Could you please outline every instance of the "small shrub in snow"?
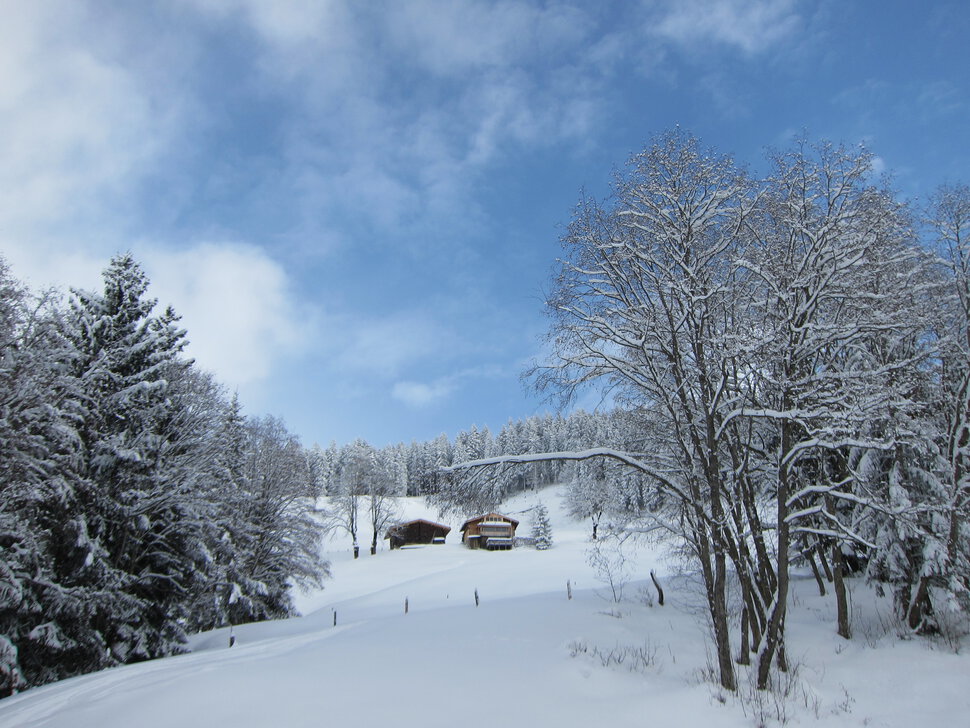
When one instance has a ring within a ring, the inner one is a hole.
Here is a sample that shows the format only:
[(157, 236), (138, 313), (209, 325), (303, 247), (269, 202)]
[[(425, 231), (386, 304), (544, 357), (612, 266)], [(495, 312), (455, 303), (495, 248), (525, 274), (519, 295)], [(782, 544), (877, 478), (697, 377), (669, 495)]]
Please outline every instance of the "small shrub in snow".
[(790, 665), (788, 671), (773, 674), (767, 689), (757, 688), (757, 671), (750, 669), (739, 672), (738, 689), (733, 693), (727, 693), (719, 684), (718, 671), (709, 653), (707, 667), (695, 672), (700, 682), (712, 683), (712, 698), (723, 705), (732, 701), (760, 728), (772, 725), (785, 725), (797, 721), (800, 715), (811, 715), (818, 721), (826, 713), (837, 716), (851, 713), (856, 700), (843, 685), (841, 699), (826, 705), (802, 674), (806, 666), (798, 660)]
[(637, 601), (646, 606), (652, 608), (655, 603), (653, 590), (646, 586), (642, 586), (637, 589)]
[(623, 592), (630, 579), (630, 575), (626, 557), (622, 550), (621, 543), (615, 542), (597, 541), (587, 552), (587, 562), (593, 569), (598, 580), (608, 586), (610, 591), (610, 597), (614, 603), (619, 603), (623, 596)]
[(648, 640), (643, 646), (619, 645), (607, 650), (594, 645), (590, 646), (586, 641), (574, 641), (569, 646), (571, 657), (587, 656), (600, 662), (603, 667), (624, 667), (631, 672), (643, 672), (657, 664), (657, 649)]
[(939, 643), (955, 654), (960, 654), (964, 643), (970, 633), (970, 615), (958, 608), (954, 609), (942, 608), (935, 616), (938, 632), (933, 638), (933, 642)]

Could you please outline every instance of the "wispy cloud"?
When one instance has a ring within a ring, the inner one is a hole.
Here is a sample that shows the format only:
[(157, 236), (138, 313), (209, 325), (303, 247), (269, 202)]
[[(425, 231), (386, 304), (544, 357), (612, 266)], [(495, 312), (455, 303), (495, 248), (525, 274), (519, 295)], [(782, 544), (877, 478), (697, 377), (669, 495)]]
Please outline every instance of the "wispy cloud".
[(454, 391), (455, 387), (453, 382), (446, 380), (441, 380), (429, 384), (409, 381), (396, 382), (392, 389), (392, 397), (397, 400), (411, 407), (420, 408), (428, 406), (445, 398)]
[(418, 310), (397, 312), (387, 315), (366, 315), (356, 314), (332, 315), (323, 322), (320, 335), (326, 339), (322, 344), (332, 365), (345, 374), (382, 381), (398, 377), (405, 369), (418, 365), (426, 365), (450, 356), (449, 350), (453, 350), (458, 341), (455, 335), (433, 315)]
[[(591, 26), (580, 7), (563, 1), (540, 6), (530, 2), (389, 3), (380, 7), (335, 0), (325, 3), (297, 2), (265, 4), (254, 0), (183, 0), (183, 7), (212, 23), (248, 30), (264, 95), (271, 96), (285, 89), (290, 107), (279, 134), (282, 184), (299, 196), (287, 204), (300, 210), (296, 217), (319, 232), (313, 237), (333, 237), (334, 220), (351, 221), (360, 234), (421, 250), (429, 221), (446, 218), (464, 226), (481, 221), (474, 191), (481, 174), (494, 162), (508, 159), (523, 147), (544, 148), (566, 140), (582, 141), (600, 116), (598, 69), (579, 52)], [(570, 69), (563, 75), (551, 70), (564, 64)]]
[(966, 98), (955, 85), (948, 81), (939, 80), (930, 83), (918, 90), (914, 106), (926, 118), (959, 114), (965, 114), (968, 105)]
[(543, 5), (505, 0), (501, 2), (485, 3), (469, 0), (458, 0), (446, 3), (417, 0), (413, 2), (389, 4), (383, 16), (387, 34), (400, 52), (414, 59), (419, 66), (438, 76), (461, 77), (486, 69), (519, 67), (524, 61), (560, 52), (583, 41), (590, 25), (585, 14), (579, 7), (564, 2), (554, 2)]
[(426, 382), (407, 380), (395, 382), (391, 390), (391, 397), (413, 408), (424, 408), (441, 402), (471, 382), (507, 378), (517, 375), (517, 371), (511, 372), (499, 365), (487, 364), (467, 368)]
[(746, 54), (753, 55), (769, 49), (793, 33), (801, 23), (794, 0), (680, 0), (676, 2), (649, 2), (648, 6), (655, 14), (649, 28), (650, 34), (693, 49), (711, 42), (734, 48)]

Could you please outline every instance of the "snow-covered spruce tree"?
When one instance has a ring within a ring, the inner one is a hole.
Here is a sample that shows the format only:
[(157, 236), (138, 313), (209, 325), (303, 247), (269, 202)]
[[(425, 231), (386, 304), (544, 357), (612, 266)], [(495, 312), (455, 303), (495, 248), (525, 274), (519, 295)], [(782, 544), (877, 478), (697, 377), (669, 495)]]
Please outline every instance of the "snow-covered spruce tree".
[[(467, 473), (463, 472), (440, 472), (435, 491), (428, 500), (443, 513), (449, 512), (458, 515), (471, 516), (495, 510), (508, 494), (508, 486), (515, 480), (513, 474), (514, 468), (505, 468)], [(460, 431), (456, 437), (452, 455), (454, 462), (463, 462), (483, 458), (492, 453), (493, 444), (490, 437), (483, 438), (474, 424), (469, 431)]]
[(77, 466), (81, 456), (75, 425), (81, 412), (79, 389), (68, 369), (74, 352), (63, 332), (61, 317), (50, 294), (35, 302), (10, 276), (5, 264), (0, 261), (0, 644), (0, 697), (24, 686), (40, 684), (101, 667), (105, 664), (105, 641), (91, 621), (102, 592), (90, 584), (86, 573), (91, 547), (86, 535), (85, 516), (79, 506)]
[(330, 476), (329, 465), (326, 453), (316, 442), (311, 448), (305, 448), (305, 455), (307, 463), (307, 468), (310, 478), (308, 485), (307, 496), (315, 502), (325, 493)]
[(546, 550), (552, 547), (553, 542), (551, 525), (549, 519), (547, 507), (542, 503), (538, 503), (533, 507), (532, 516), (532, 536), (534, 540), (534, 545), (537, 550)]
[(11, 277), (5, 261), (0, 258), (0, 698), (29, 685), (21, 665), (21, 650), (33, 625), (29, 621), (33, 605), (30, 580), (33, 572), (47, 559), (43, 547), (33, 536), (29, 510), (32, 503), (39, 500), (45, 469), (42, 464), (48, 457), (46, 438), (32, 433), (31, 410), (44, 404), (35, 391), (33, 363), (29, 351), (25, 362), (21, 339), (26, 314), (26, 293), (20, 284)]
[[(177, 652), (187, 630), (292, 613), (289, 585), (316, 581), (326, 572), (315, 547), (319, 529), (313, 518), (306, 454), (294, 439), (277, 429), (260, 439), (211, 377), (195, 370), (180, 354), (184, 335), (170, 309), (155, 317), (152, 302), (144, 299), (148, 281), (130, 256), (117, 256), (106, 271), (104, 293), (75, 292), (69, 311), (34, 301), (0, 269), (0, 694), (110, 665)], [(287, 477), (274, 481), (270, 470), (275, 462)]]
[(575, 475), (569, 483), (566, 498), (569, 514), (574, 518), (581, 520), (589, 519), (591, 523), (591, 540), (597, 540), (600, 522), (604, 514), (614, 501), (612, 485), (606, 474), (606, 461), (598, 459), (582, 463), (575, 471)]
[(146, 298), (148, 279), (129, 253), (114, 257), (104, 273), (104, 292), (74, 291), (69, 314), (70, 335), (75, 349), (73, 372), (81, 388), (84, 410), (77, 427), (84, 452), (80, 470), (78, 541), (89, 544), (85, 580), (99, 590), (91, 622), (107, 643), (111, 661), (126, 662), (179, 652), (185, 639), (186, 591), (199, 567), (195, 562), (201, 538), (199, 520), (188, 481), (172, 477), (171, 454), (182, 434), (174, 423), (169, 385), (191, 366), (181, 355), (185, 336), (171, 310), (153, 317), (154, 300)]
[(294, 613), (289, 587), (316, 585), (328, 574), (328, 565), (319, 559), (318, 544), (321, 528), (315, 517), (312, 480), (317, 475), (305, 450), (277, 419), (246, 420), (237, 396), (225, 400), (222, 388), (204, 374), (193, 372), (185, 380), (185, 387), (195, 393), (198, 409), (205, 410), (210, 434), (206, 441), (206, 458), (198, 467), (198, 491), (205, 502), (202, 553), (203, 569), (194, 583), (188, 627), (197, 630), (290, 616)]

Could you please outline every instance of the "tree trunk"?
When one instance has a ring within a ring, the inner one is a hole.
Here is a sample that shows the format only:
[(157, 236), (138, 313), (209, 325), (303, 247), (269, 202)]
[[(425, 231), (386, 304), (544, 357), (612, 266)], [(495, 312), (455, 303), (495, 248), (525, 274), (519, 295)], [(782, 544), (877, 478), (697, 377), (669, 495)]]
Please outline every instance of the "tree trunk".
[(700, 558), (702, 572), (714, 636), (720, 686), (728, 690), (736, 691), (736, 680), (731, 653), (727, 615), (725, 587), (726, 566), (723, 552), (719, 553), (713, 546), (710, 534), (704, 526), (699, 498), (691, 507), (697, 512), (698, 523), (692, 525), (692, 532), (691, 536)]
[(828, 582), (832, 584), (834, 577), (826, 557), (824, 548), (821, 541), (817, 541), (815, 547), (818, 558)]
[(736, 680), (731, 653), (728, 619), (726, 604), (726, 558), (723, 553), (715, 553), (715, 572), (714, 589), (715, 599), (712, 610), (712, 614), (721, 685), (725, 688), (732, 691), (736, 690)]
[(814, 556), (813, 549), (810, 548), (804, 553), (810, 565), (819, 590), (820, 596), (826, 596), (826, 588)]
[(738, 664), (745, 665), (750, 665), (749, 623), (749, 613), (747, 608), (743, 608), (741, 618), (741, 628), (740, 632), (741, 640), (741, 644), (737, 660)]
[(785, 621), (787, 614), (787, 609), (786, 611), (786, 615), (782, 617), (782, 623), (778, 643), (776, 661), (778, 668), (781, 672), (788, 672), (789, 668), (787, 658), (785, 634)]
[(845, 573), (845, 565), (840, 545), (837, 543), (833, 545), (833, 559), (834, 571), (833, 588), (836, 596), (837, 606), (838, 635), (846, 639), (851, 639), (851, 628), (849, 616), (846, 586), (844, 581)]
[(915, 595), (912, 599), (908, 607), (906, 618), (908, 624), (911, 629), (919, 633), (924, 633), (932, 631), (928, 625), (927, 619), (928, 615), (932, 614), (932, 605), (929, 592), (927, 577), (922, 577), (918, 584)]
[[(776, 499), (777, 519), (776, 523), (777, 583), (769, 621), (764, 636), (764, 640), (759, 657), (757, 684), (759, 690), (768, 689), (771, 664), (776, 652), (782, 645), (789, 586), (789, 567), (790, 525), (788, 521), (789, 473), (789, 465), (783, 458), (779, 470)], [(791, 451), (793, 441), (792, 432), (792, 424), (787, 422), (782, 425), (780, 453), (784, 459)]]

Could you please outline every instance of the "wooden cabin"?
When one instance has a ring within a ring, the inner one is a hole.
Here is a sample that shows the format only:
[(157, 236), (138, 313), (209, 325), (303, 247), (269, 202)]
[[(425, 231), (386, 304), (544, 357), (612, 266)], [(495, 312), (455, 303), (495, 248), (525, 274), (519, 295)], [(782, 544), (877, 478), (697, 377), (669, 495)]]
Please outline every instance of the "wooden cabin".
[(489, 550), (505, 550), (510, 549), (514, 546), (515, 531), (519, 522), (512, 518), (495, 513), (490, 513), (466, 521), (460, 529), (463, 533), (462, 540), (471, 549), (483, 548)]
[(423, 519), (417, 519), (412, 521), (396, 524), (388, 529), (385, 538), (390, 540), (390, 548), (395, 549), (410, 545), (433, 544), (443, 544), (451, 528), (448, 526)]

